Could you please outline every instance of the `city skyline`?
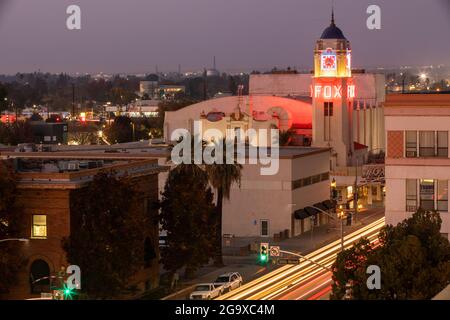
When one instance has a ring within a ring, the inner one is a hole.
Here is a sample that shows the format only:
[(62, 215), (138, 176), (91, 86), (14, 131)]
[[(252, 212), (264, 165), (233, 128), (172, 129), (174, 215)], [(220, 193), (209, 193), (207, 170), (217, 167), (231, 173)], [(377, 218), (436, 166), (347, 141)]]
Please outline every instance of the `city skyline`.
[[(287, 0), (258, 3), (254, 0), (215, 2), (201, 0), (175, 1), (153, 1), (149, 4), (134, 0), (123, 3), (115, 0), (101, 5), (102, 0), (91, 3), (85, 0), (71, 1), (42, 0), (38, 4), (23, 0), (10, 1), (6, 0), (1, 2), (0, 38), (2, 42), (0, 49), (0, 73), (5, 74), (34, 71), (78, 73), (137, 73), (154, 72), (156, 65), (161, 72), (176, 71), (180, 65), (183, 72), (213, 67), (212, 57), (217, 56), (217, 69), (230, 72), (292, 67), (303, 69), (312, 69), (311, 49), (315, 40), (330, 23), (331, 1), (299, 1)], [(449, 25), (450, 5), (445, 0), (421, 1), (392, 1), (380, 0), (375, 2), (342, 0), (335, 2), (336, 23), (351, 42), (355, 67), (369, 68), (399, 66), (450, 65), (450, 59), (446, 53), (450, 48), (450, 43), (444, 41)], [(72, 4), (80, 5), (82, 15), (82, 30), (70, 31), (66, 28), (66, 7)], [(366, 26), (367, 8), (371, 3), (381, 6), (382, 20), (381, 30), (368, 30)]]

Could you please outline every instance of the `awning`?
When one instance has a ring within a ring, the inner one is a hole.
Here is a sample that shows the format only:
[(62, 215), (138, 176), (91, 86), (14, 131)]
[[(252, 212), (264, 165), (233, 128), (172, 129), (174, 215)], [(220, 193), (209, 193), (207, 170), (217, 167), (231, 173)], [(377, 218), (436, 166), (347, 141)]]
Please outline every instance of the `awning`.
[(308, 214), (310, 216), (316, 215), (316, 214), (320, 212), (320, 211), (312, 207), (305, 207), (304, 209)]
[(327, 210), (330, 210), (336, 208), (337, 204), (337, 202), (333, 200), (334, 201), (330, 200), (327, 200), (322, 202), (323, 206), (326, 207)]
[(299, 219), (297, 220), (308, 218), (309, 216), (307, 212), (303, 209), (302, 209), (295, 211), (294, 214), (295, 219)]
[(312, 206), (308, 206), (302, 209), (300, 209), (294, 212), (294, 215), (295, 219), (304, 219), (322, 212), (319, 210), (327, 211), (335, 208), (337, 204), (335, 201), (329, 200), (325, 200), (325, 201), (318, 203), (317, 203)]
[(314, 208), (315, 207), (324, 211), (327, 211), (328, 209), (324, 204), (324, 202), (322, 202), (314, 204)]

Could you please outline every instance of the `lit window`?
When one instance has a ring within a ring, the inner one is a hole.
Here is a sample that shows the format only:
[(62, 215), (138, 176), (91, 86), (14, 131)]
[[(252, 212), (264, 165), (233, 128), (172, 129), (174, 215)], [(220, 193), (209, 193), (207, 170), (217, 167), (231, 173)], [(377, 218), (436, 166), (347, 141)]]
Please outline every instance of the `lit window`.
[(32, 218), (32, 233), (31, 237), (34, 238), (46, 238), (47, 236), (47, 216), (45, 215), (33, 215)]

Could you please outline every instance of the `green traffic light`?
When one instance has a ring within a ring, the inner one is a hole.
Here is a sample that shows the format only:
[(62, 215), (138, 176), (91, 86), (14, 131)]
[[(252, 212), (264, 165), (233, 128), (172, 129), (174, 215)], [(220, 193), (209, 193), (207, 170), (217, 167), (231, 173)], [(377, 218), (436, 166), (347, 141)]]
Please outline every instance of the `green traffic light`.
[(260, 258), (261, 262), (266, 262), (267, 260), (267, 255), (261, 255)]
[(67, 300), (69, 299), (72, 300), (74, 294), (74, 290), (73, 290), (65, 285), (64, 286), (64, 287), (62, 291), (64, 296), (64, 299)]

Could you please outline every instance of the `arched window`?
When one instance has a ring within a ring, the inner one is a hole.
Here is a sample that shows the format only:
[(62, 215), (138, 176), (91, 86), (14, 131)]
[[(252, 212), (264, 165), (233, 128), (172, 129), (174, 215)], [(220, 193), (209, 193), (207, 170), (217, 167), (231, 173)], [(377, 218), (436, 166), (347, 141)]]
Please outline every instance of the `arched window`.
[(42, 259), (38, 259), (33, 262), (30, 269), (30, 275), (31, 293), (38, 294), (42, 292), (50, 292), (50, 269), (48, 264)]

